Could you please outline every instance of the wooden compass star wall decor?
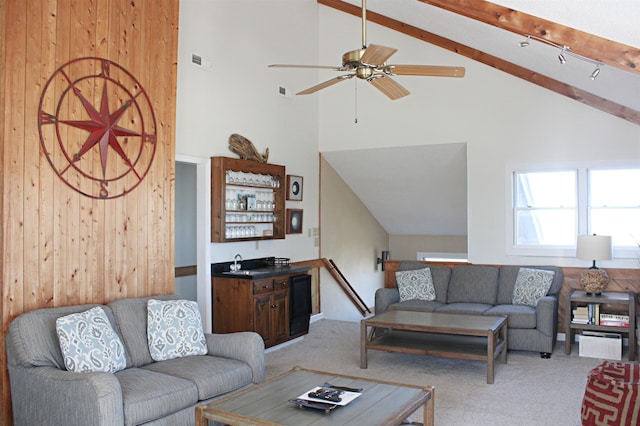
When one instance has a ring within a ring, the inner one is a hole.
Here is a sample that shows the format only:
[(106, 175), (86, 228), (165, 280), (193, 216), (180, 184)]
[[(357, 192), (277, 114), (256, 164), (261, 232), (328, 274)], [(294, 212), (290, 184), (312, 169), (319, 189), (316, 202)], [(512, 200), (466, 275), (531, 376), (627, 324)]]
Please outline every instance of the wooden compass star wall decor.
[(144, 179), (150, 168), (154, 158), (157, 142), (157, 132), (154, 112), (147, 93), (133, 75), (119, 65), (106, 59), (93, 57), (86, 57), (72, 60), (58, 68), (48, 80), (42, 92), (39, 107), (38, 125), (41, 146), (49, 162), (57, 174), (68, 186), (86, 196), (98, 199), (108, 199), (120, 197), (132, 191)]

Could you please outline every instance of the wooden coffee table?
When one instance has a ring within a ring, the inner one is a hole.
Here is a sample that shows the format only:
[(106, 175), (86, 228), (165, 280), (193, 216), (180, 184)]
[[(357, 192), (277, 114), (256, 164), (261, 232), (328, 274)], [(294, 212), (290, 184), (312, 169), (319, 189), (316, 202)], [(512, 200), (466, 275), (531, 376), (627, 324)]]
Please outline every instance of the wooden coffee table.
[(402, 311), (391, 310), (361, 321), (361, 368), (367, 368), (367, 349), (454, 358), (487, 361), (487, 384), (494, 384), (494, 362), (498, 357), (502, 363), (507, 363), (507, 322), (505, 316), (488, 316)]
[[(294, 367), (292, 370), (269, 380), (207, 404), (200, 404), (196, 406), (195, 414), (196, 426), (206, 426), (209, 419), (234, 426), (267, 425), (293, 425), (297, 426), (310, 425), (399, 425), (420, 407), (424, 407), (424, 425), (433, 426), (434, 418), (434, 388), (430, 386), (423, 387), (393, 383)], [(287, 400), (294, 399), (317, 386), (322, 386), (326, 381), (337, 386), (344, 386), (363, 389), (362, 395), (346, 405), (339, 407), (328, 413), (318, 410), (298, 407)]]

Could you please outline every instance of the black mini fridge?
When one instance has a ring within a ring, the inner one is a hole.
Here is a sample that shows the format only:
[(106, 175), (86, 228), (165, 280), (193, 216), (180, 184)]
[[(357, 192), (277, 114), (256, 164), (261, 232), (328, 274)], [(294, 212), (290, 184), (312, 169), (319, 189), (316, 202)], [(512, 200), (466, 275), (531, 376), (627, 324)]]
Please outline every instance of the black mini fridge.
[(311, 295), (311, 276), (307, 274), (290, 277), (290, 336), (307, 334), (309, 329), (309, 323), (312, 310)]

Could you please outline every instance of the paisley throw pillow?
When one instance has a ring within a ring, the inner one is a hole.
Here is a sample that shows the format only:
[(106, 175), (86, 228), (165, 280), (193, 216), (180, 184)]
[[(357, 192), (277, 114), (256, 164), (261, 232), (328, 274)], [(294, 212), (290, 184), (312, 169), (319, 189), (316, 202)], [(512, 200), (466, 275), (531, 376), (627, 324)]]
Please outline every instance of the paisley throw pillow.
[(195, 301), (181, 300), (162, 301), (151, 299), (147, 303), (147, 334), (150, 353), (153, 360), (160, 361), (194, 355), (207, 355), (207, 347), (198, 306)]
[(408, 300), (423, 300), (430, 301), (435, 300), (436, 295), (430, 268), (419, 269), (421, 270), (399, 271), (396, 272), (396, 280), (399, 292), (400, 302)]
[(102, 307), (96, 307), (86, 311), (61, 317), (56, 320), (56, 330), (66, 369), (70, 371), (79, 373), (92, 372), (107, 372), (114, 373), (126, 367), (126, 359), (124, 346), (120, 338), (111, 325), (105, 312)]

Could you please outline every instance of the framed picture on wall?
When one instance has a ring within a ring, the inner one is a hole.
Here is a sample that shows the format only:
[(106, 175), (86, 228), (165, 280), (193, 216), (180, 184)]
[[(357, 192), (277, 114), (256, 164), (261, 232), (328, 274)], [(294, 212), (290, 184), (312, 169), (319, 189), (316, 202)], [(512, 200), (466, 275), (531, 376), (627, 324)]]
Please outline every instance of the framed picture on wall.
[(302, 234), (303, 213), (303, 209), (286, 209), (286, 234)]
[(302, 201), (303, 193), (303, 176), (287, 175), (287, 190), (286, 199), (294, 201)]

